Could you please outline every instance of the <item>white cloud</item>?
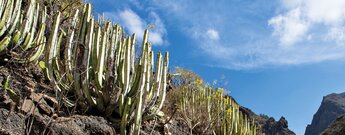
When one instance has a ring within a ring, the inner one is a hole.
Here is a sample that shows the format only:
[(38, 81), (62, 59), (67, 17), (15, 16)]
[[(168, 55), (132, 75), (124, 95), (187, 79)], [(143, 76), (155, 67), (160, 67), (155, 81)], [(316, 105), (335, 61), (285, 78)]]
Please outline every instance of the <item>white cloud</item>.
[(119, 12), (119, 18), (123, 23), (123, 24), (127, 29), (128, 27), (129, 32), (134, 33), (135, 33), (139, 34), (144, 33), (145, 22), (135, 13), (131, 10), (127, 10), (129, 9)]
[(326, 37), (326, 38), (330, 40), (334, 40), (336, 41), (338, 45), (343, 45), (345, 42), (345, 28), (343, 27), (334, 27), (330, 28), (330, 29)]
[(207, 32), (206, 31), (208, 37), (212, 40), (219, 40), (219, 36), (218, 31), (217, 31), (213, 29), (208, 29)]
[[(284, 7), (286, 7), (286, 11), (272, 18), (268, 22), (268, 24), (273, 27), (274, 30), (273, 35), (278, 36), (281, 44), (286, 45), (292, 45), (299, 41), (307, 40), (309, 34), (315, 34), (315, 32), (311, 29), (326, 29), (327, 32), (320, 33), (316, 33), (322, 37), (321, 33), (327, 35), (337, 36), (335, 35), (342, 36), (338, 34), (330, 34), (334, 33), (334, 29), (341, 29), (344, 24), (345, 18), (345, 1), (343, 0), (283, 0)], [(336, 36), (332, 38), (338, 39)]]
[(150, 20), (146, 21), (133, 11), (129, 9), (127, 9), (117, 12), (106, 12), (103, 14), (107, 17), (111, 18), (114, 22), (118, 22), (125, 27), (125, 30), (128, 30), (129, 33), (136, 33), (137, 37), (141, 40), (143, 37), (144, 30), (148, 28), (149, 24), (153, 24), (155, 26), (154, 28), (150, 30), (149, 39), (150, 42), (154, 45), (166, 45), (169, 43), (164, 39), (167, 34), (165, 27), (160, 18), (155, 12), (151, 12), (149, 15)]
[[(232, 69), (249, 69), (265, 67), (295, 65), (323, 62), (323, 61), (345, 59), (345, 0), (281, 0), (281, 3), (268, 3), (264, 0), (252, 2), (239, 1), (235, 1), (220, 0), (216, 3), (209, 1), (199, 3), (194, 0), (190, 1), (180, 0), (152, 0), (150, 5), (157, 10), (162, 12), (166, 19), (179, 29), (179, 31), (194, 40), (197, 54), (205, 57), (205, 64), (220, 67)], [(272, 8), (276, 8), (276, 13), (270, 18), (266, 18), (273, 13)], [(230, 8), (229, 5), (235, 5)]]
[(154, 12), (150, 12), (149, 15), (150, 22), (148, 23), (153, 24), (154, 24), (154, 28), (150, 31), (152, 31), (149, 37), (149, 40), (154, 43), (161, 45), (162, 44), (168, 44), (168, 42), (164, 40), (164, 36), (168, 35), (167, 34), (165, 27), (162, 21), (158, 15), (158, 14)]
[(301, 12), (299, 8), (296, 8), (283, 15), (279, 15), (273, 18), (268, 21), (268, 24), (274, 28), (274, 32), (273, 33), (274, 35), (279, 37), (282, 44), (282, 45), (287, 46), (291, 45), (297, 42), (303, 38), (305, 36), (309, 26), (308, 25), (308, 24), (303, 18), (301, 15)]
[(343, 0), (308, 0), (304, 2), (299, 6), (305, 9), (306, 16), (311, 22), (316, 23), (323, 23), (331, 25), (337, 25), (343, 23), (345, 18), (345, 1)]

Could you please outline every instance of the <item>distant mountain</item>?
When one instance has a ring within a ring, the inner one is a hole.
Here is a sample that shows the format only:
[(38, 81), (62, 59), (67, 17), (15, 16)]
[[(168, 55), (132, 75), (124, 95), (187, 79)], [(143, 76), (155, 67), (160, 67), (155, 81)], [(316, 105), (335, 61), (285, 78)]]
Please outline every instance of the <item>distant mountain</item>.
[(294, 135), (296, 134), (289, 129), (288, 128), (288, 121), (283, 117), (282, 117), (277, 121), (272, 117), (271, 117), (264, 115), (258, 115), (253, 112), (249, 109), (241, 106), (240, 111), (243, 113), (248, 115), (250, 119), (255, 119), (255, 121), (259, 127), (260, 132), (264, 133), (264, 135)]
[(314, 116), (311, 124), (307, 126), (306, 130), (305, 135), (318, 135), (328, 127), (337, 117), (338, 116), (342, 114), (345, 114), (345, 91), (344, 93), (336, 94), (335, 93), (327, 95), (328, 96), (323, 97), (323, 99), (320, 107)]

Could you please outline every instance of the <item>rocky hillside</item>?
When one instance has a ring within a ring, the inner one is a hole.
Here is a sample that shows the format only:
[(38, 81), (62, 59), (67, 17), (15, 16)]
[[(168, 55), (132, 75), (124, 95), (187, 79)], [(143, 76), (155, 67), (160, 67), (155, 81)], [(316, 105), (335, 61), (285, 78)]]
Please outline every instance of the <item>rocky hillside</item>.
[(345, 115), (340, 115), (342, 116), (338, 116), (335, 121), (333, 121), (331, 125), (325, 130), (320, 134), (323, 135), (343, 135), (345, 132)]
[(307, 126), (306, 130), (305, 135), (317, 135), (319, 134), (327, 128), (337, 117), (338, 116), (345, 113), (345, 91), (344, 93), (336, 94), (335, 93), (327, 95), (323, 99), (320, 107), (314, 116), (311, 124)]
[(167, 51), (164, 56), (158, 52), (155, 62), (151, 44), (148, 40), (149, 29), (145, 30), (142, 45), (137, 48), (135, 33), (131, 37), (125, 33), (121, 26), (101, 19), (95, 22), (91, 4), (82, 4), (80, 0), (58, 0), (54, 1), (34, 0), (9, 0), (0, 2), (0, 12), (4, 9), (0, 24), (0, 135), (5, 134), (13, 135), (22, 134), (69, 134), (73, 135), (88, 134), (151, 134), (155, 135), (166, 134), (222, 134), (259, 135), (263, 132), (267, 135), (288, 135), (293, 134), (288, 128), (286, 119), (282, 118), (277, 122), (272, 118), (264, 118), (240, 106), (232, 97), (225, 95), (222, 88), (215, 88), (206, 84), (200, 77), (192, 78), (195, 74), (191, 72), (180, 72), (171, 80), (168, 67), (169, 55)]
[(266, 135), (295, 135), (295, 133), (288, 128), (288, 121), (283, 117), (282, 117), (277, 121), (272, 117), (262, 115), (258, 115), (253, 112), (249, 109), (244, 107), (241, 107), (241, 111), (246, 114), (252, 119), (256, 119), (255, 120), (259, 126), (260, 131)]

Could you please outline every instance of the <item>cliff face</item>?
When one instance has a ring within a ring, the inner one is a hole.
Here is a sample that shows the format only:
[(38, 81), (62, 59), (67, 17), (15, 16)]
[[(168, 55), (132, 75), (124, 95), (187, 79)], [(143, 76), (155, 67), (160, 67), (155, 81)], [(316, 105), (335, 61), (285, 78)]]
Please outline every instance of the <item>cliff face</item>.
[(338, 116), (345, 113), (345, 91), (344, 93), (336, 94), (335, 93), (325, 96), (323, 99), (320, 107), (314, 116), (311, 124), (307, 126), (306, 130), (305, 135), (318, 135), (328, 127), (337, 117)]
[(342, 116), (338, 116), (335, 121), (333, 121), (331, 125), (325, 130), (320, 134), (323, 135), (343, 135), (345, 132), (345, 115), (340, 115)]

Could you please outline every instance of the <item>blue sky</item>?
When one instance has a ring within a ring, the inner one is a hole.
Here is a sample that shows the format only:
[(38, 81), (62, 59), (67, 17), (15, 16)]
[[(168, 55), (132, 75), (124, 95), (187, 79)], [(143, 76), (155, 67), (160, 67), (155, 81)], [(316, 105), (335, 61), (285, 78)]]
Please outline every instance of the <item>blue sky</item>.
[(105, 17), (121, 24), (130, 33), (137, 33), (139, 40), (144, 30), (150, 24), (154, 24), (155, 28), (151, 30), (149, 40), (153, 43), (155, 51), (169, 51), (171, 55), (171, 67), (178, 66), (190, 69), (201, 75), (208, 82), (215, 80), (226, 80), (226, 87), (239, 103), (251, 109), (258, 114), (263, 113), (279, 119), (281, 115), (286, 117), (292, 130), (299, 135), (303, 134), (307, 124), (311, 122), (312, 116), (317, 110), (324, 95), (335, 92), (344, 92), (345, 86), (345, 1), (341, 0), (279, 0), (275, 1), (269, 0), (129, 0), (125, 1), (115, 0), (90, 0), (94, 7), (94, 13), (99, 14), (104, 13)]

